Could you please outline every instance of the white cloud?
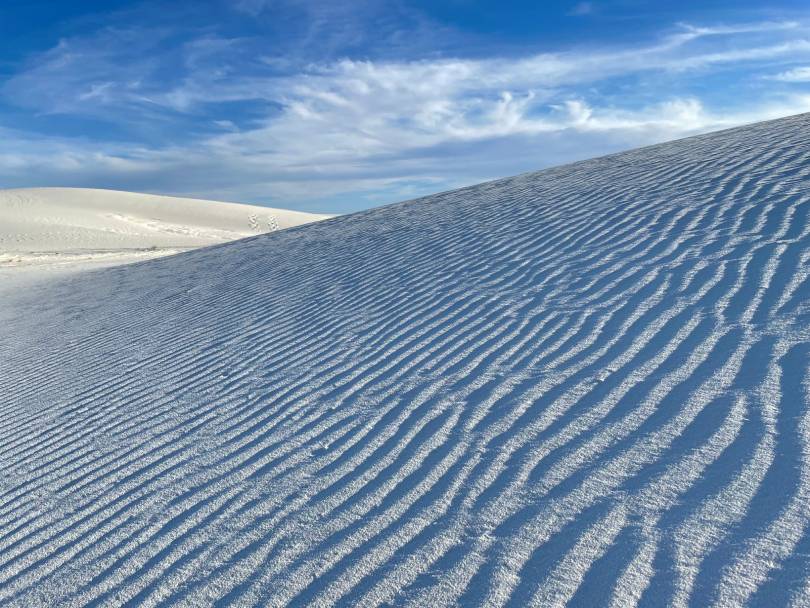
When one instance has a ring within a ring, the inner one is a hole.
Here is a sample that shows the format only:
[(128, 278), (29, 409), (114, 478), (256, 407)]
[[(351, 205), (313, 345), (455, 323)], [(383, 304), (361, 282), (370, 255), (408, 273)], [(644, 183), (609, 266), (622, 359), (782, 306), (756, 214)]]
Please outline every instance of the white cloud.
[(782, 72), (774, 76), (773, 79), (784, 82), (792, 82), (796, 83), (801, 82), (810, 82), (810, 66), (803, 66)]

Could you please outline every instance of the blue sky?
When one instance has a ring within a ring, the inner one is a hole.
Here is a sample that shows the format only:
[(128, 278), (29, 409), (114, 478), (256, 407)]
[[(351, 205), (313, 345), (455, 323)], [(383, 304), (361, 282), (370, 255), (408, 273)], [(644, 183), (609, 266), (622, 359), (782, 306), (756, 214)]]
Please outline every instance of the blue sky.
[(749, 122), (810, 111), (810, 9), (805, 2), (596, 0), (589, 2), (430, 1), (198, 0), (193, 2), (10, 0), (0, 3), (0, 187), (57, 186), (100, 187), (260, 203), (298, 209), (332, 212), (351, 211), (615, 151)]

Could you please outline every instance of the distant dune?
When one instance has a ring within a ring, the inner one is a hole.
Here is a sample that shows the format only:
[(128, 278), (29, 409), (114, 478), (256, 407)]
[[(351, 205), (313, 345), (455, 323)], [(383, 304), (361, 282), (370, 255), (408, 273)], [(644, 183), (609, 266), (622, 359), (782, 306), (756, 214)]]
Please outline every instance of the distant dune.
[(118, 264), (150, 257), (156, 257), (316, 221), (328, 216), (249, 205), (106, 190), (73, 188), (38, 188), (30, 189), (0, 190), (0, 269), (42, 270)]

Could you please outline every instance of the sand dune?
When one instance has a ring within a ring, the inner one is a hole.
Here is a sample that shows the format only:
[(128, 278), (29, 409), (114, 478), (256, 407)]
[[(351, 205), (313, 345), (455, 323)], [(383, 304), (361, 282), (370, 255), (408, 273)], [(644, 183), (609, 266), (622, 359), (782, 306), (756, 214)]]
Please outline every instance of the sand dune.
[(809, 606), (810, 592), (810, 114), (550, 169), (140, 264), (105, 269), (12, 296), (0, 310), (0, 602), (5, 606), (659, 606)]
[(105, 190), (73, 188), (39, 188), (34, 189), (0, 190), (0, 269), (47, 270), (116, 264), (165, 255), (315, 221), (328, 216), (248, 205)]

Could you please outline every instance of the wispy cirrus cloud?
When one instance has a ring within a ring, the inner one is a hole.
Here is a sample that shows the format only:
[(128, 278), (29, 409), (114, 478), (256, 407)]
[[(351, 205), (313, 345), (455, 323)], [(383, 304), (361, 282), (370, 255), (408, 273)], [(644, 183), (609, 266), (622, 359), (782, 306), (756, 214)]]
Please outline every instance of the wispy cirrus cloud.
[(576, 3), (567, 13), (570, 16), (583, 16), (592, 14), (595, 10), (595, 6), (593, 2), (584, 1)]
[(799, 83), (810, 82), (810, 66), (802, 66), (781, 72), (772, 77), (775, 80), (785, 82)]
[[(66, 41), (33, 58), (1, 87), (7, 102), (37, 113), (108, 121), (121, 135), (104, 140), (36, 135), (16, 130), (0, 146), (0, 180), (6, 185), (20, 185), (26, 174), (39, 175), (37, 183), (99, 185), (334, 210), (361, 207), (721, 127), (810, 110), (810, 92), (761, 87), (763, 74), (801, 75), (801, 64), (810, 61), (809, 28), (799, 21), (762, 21), (704, 26), (680, 24), (648, 44), (476, 57), (445, 55), (409, 58), (342, 58), (313, 62), (292, 52), (283, 62), (275, 50), (249, 36), (232, 36), (209, 30), (180, 33), (170, 28), (154, 28), (149, 37), (139, 28), (105, 28), (92, 35)], [(706, 96), (700, 84), (708, 78), (734, 79), (734, 92), (747, 94), (745, 105)], [(269, 4), (254, 2), (241, 7), (246, 14), (260, 16)]]

